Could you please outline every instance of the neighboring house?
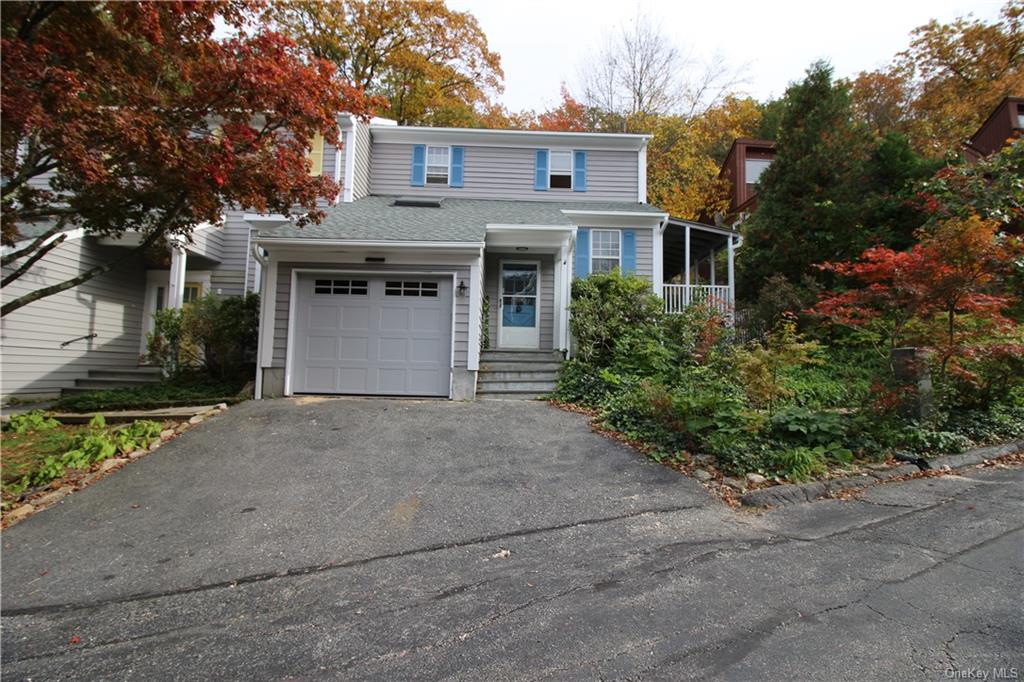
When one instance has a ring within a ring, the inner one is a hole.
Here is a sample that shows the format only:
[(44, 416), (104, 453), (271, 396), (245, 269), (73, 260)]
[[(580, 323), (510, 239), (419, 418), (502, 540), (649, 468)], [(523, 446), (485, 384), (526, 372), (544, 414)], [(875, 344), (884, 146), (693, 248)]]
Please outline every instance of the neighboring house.
[(723, 216), (705, 217), (714, 222), (729, 225), (735, 225), (756, 209), (757, 203), (756, 185), (761, 175), (769, 166), (775, 155), (775, 143), (770, 140), (747, 138), (736, 138), (732, 144), (722, 165), (719, 177), (729, 182), (729, 195), (730, 201), (727, 213)]
[[(254, 236), (263, 272), (261, 329), (256, 391), (258, 397), (312, 393), (422, 395), (467, 399), (480, 395), (534, 394), (545, 391), (552, 377), (536, 374), (528, 359), (547, 364), (570, 350), (569, 308), (571, 278), (618, 268), (648, 278), (673, 312), (698, 299), (710, 299), (726, 310), (732, 302), (731, 273), (723, 285), (712, 275), (698, 285), (696, 262), (724, 249), (731, 256), (739, 238), (733, 230), (675, 220), (646, 201), (646, 152), (649, 136), (635, 135), (409, 127), (345, 120), (342, 168), (343, 201), (328, 208), (324, 222), (298, 230), (280, 216), (245, 216), (257, 228)], [(491, 341), (482, 360), (481, 338)]]
[(994, 110), (978, 130), (964, 145), (964, 153), (966, 158), (971, 161), (976, 161), (993, 154), (1002, 149), (1008, 142), (1021, 136), (1024, 131), (1024, 97), (1006, 97)]
[[(709, 301), (728, 314), (732, 303), (732, 255), (740, 240), (735, 230), (673, 219), (646, 201), (646, 135), (401, 127), (380, 118), (368, 123), (340, 115), (341, 145), (314, 147), (314, 171), (331, 175), (343, 189), (321, 224), (298, 229), (282, 216), (231, 211), (221, 226), (199, 227), (192, 243), (175, 245), (164, 256), (139, 258), (71, 290), (23, 307), (3, 319), (3, 395), (49, 395), (74, 386), (96, 387), (133, 377), (157, 308), (176, 307), (203, 294), (237, 295), (254, 289), (262, 296), (256, 397), (314, 393), (410, 395), (471, 399), (477, 395), (532, 395), (549, 389), (552, 364), (570, 351), (569, 308), (571, 278), (619, 268), (646, 277), (673, 313), (696, 301)], [(132, 244), (133, 236), (108, 241), (76, 233), (39, 263), (31, 276), (9, 287), (6, 296), (68, 277)], [(722, 252), (726, 274), (715, 276), (715, 254)], [(481, 359), (481, 339), (489, 338), (489, 348)]]

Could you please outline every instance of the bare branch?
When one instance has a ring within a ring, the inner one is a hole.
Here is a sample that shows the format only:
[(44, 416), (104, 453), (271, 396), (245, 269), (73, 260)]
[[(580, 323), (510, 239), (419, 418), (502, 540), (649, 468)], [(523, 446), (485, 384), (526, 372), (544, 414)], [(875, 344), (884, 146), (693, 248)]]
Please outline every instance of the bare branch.
[(52, 227), (37, 237), (27, 246), (21, 249), (5, 255), (0, 260), (0, 267), (7, 267), (18, 260), (32, 253), (38, 249), (51, 237), (64, 229), (65, 222), (61, 220)]
[(44, 245), (15, 270), (5, 277), (0, 282), (0, 287), (5, 287), (18, 279), (23, 275), (39, 260), (66, 240), (67, 232), (44, 244)]

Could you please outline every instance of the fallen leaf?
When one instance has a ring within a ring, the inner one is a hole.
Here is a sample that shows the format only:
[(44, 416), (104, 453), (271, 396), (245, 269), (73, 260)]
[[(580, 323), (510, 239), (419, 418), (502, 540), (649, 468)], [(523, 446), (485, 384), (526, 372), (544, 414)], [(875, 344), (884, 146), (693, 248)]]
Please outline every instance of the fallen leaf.
[(75, 635), (70, 638), (70, 642), (68, 642), (72, 645), (76, 645), (80, 643), (81, 641), (80, 637), (76, 635)]

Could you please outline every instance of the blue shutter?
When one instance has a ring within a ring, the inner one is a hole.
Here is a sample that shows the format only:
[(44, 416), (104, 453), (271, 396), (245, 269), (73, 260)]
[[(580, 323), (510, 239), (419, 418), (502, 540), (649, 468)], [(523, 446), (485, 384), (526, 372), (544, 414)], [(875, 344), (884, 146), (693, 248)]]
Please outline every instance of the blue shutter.
[(590, 236), (589, 229), (580, 227), (577, 231), (575, 250), (575, 276), (581, 278), (587, 277), (590, 272)]
[(621, 249), (621, 270), (624, 275), (636, 272), (636, 261), (637, 257), (636, 248), (636, 235), (634, 231), (630, 230), (622, 230)]
[(449, 181), (449, 186), (459, 188), (463, 187), (464, 175), (464, 147), (460, 146), (453, 146), (451, 149), (451, 169)]
[(426, 178), (426, 147), (423, 145), (415, 145), (412, 149), (412, 153), (411, 186), (424, 186)]
[(549, 187), (549, 159), (548, 150), (544, 149), (537, 149), (535, 159), (535, 185), (534, 189), (540, 191), (546, 191)]
[(587, 152), (578, 150), (574, 152), (573, 187), (573, 191), (580, 192), (586, 192), (587, 188)]

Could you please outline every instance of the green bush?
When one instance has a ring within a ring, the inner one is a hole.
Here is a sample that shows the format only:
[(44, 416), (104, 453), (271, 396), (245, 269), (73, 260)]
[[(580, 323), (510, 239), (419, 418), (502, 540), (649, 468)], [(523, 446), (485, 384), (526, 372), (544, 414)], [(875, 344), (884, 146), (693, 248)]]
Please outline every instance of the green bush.
[(774, 472), (794, 482), (802, 482), (826, 473), (824, 449), (820, 446), (813, 448), (802, 446), (798, 446), (773, 453), (769, 460)]
[(64, 411), (87, 413), (106, 410), (129, 409), (151, 409), (183, 405), (194, 405), (225, 402), (232, 403), (242, 399), (238, 396), (242, 383), (242, 378), (233, 382), (216, 381), (198, 372), (181, 372), (157, 384), (109, 389), (65, 396), (56, 401), (55, 407)]
[(791, 406), (782, 409), (771, 417), (772, 434), (781, 440), (796, 441), (814, 446), (841, 441), (846, 437), (846, 430), (843, 416), (837, 413), (813, 411), (799, 406)]
[(621, 378), (608, 369), (597, 369), (579, 360), (571, 359), (562, 364), (559, 373), (556, 390), (552, 393), (555, 399), (564, 402), (590, 407), (599, 406), (621, 383)]
[[(655, 371), (663, 368), (664, 357), (660, 351), (652, 350), (661, 342), (658, 324), (663, 316), (662, 301), (653, 294), (649, 280), (634, 275), (622, 276), (617, 270), (607, 274), (594, 274), (587, 278), (573, 280), (570, 325), (575, 344), (574, 356), (596, 368), (608, 368), (621, 361), (639, 371)], [(652, 347), (641, 353), (642, 359), (633, 357), (640, 345)], [(653, 366), (642, 366), (646, 362)]]
[(179, 309), (164, 309), (154, 314), (154, 331), (147, 336), (147, 348), (149, 359), (163, 368), (167, 376), (176, 376), (185, 371), (199, 367), (216, 380), (226, 381), (252, 375), (258, 340), (259, 314), (259, 298), (256, 294), (248, 293), (244, 296), (223, 297), (210, 294)]
[(4, 424), (3, 429), (19, 434), (37, 431), (52, 429), (60, 426), (60, 422), (40, 410), (35, 410), (30, 412), (12, 415), (8, 421)]

